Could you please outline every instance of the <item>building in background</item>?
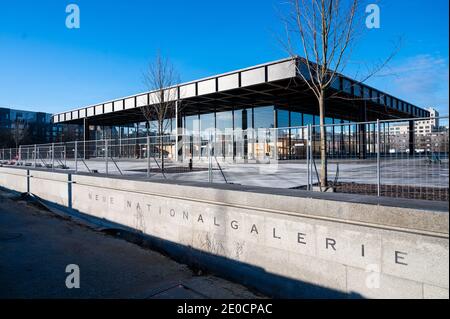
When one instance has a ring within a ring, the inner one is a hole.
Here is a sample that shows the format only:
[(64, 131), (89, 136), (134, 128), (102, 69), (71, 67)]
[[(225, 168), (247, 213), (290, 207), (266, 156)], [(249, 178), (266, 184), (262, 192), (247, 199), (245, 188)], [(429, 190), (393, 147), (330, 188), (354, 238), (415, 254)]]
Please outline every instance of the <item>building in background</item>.
[[(440, 153), (445, 152), (445, 145), (447, 144), (449, 131), (447, 126), (441, 126), (439, 119), (439, 112), (435, 109), (431, 107), (427, 108), (429, 114), (428, 119), (419, 120), (414, 123), (414, 129), (415, 153)], [(389, 124), (389, 137), (390, 153), (409, 153), (409, 146), (408, 141), (410, 137), (410, 125), (406, 122), (399, 123), (395, 123)]]
[(427, 109), (429, 113), (429, 119), (421, 121), (416, 121), (415, 131), (417, 135), (426, 135), (433, 132), (437, 131), (439, 128), (439, 112), (435, 109), (431, 107), (427, 108)]
[[(431, 133), (436, 132), (440, 129), (439, 116), (439, 112), (435, 109), (431, 107), (427, 108), (428, 114), (427, 119), (415, 121), (414, 132), (416, 136), (421, 136), (428, 135)], [(389, 126), (389, 133), (392, 135), (409, 135), (409, 125), (406, 121), (402, 123), (396, 123)]]
[(0, 148), (15, 148), (19, 145), (36, 144), (42, 144), (77, 139), (81, 137), (80, 128), (76, 125), (59, 125), (51, 122), (52, 115), (48, 113), (19, 110), (8, 108), (0, 108)]

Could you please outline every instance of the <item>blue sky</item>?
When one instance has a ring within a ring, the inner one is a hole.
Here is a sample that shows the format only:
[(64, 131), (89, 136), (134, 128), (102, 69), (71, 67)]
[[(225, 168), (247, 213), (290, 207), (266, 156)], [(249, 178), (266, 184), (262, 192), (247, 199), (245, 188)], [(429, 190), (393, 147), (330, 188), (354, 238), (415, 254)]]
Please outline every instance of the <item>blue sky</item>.
[[(0, 0), (0, 106), (54, 112), (75, 108), (145, 91), (141, 75), (147, 64), (158, 50), (171, 58), (184, 81), (190, 80), (278, 59), (288, 56), (277, 40), (284, 33), (278, 14), (286, 8), (285, 0), (229, 0), (225, 1), (197, 0), (146, 0), (71, 0), (10, 1)], [(387, 68), (367, 83), (420, 106), (437, 106), (442, 113), (448, 114), (449, 48), (448, 0), (373, 0), (381, 7), (381, 28), (367, 31), (358, 43), (346, 73), (350, 77), (361, 63), (375, 63), (389, 55), (397, 38), (402, 37), (403, 46)], [(65, 7), (75, 2), (81, 10), (81, 29), (67, 29)]]

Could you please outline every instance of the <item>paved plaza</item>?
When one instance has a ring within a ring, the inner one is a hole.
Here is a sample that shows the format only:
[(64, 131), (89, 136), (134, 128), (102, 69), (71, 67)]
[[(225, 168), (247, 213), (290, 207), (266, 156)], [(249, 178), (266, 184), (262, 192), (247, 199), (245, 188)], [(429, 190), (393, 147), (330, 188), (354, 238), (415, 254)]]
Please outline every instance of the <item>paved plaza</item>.
[[(256, 186), (280, 188), (297, 188), (307, 185), (308, 176), (307, 161), (276, 161), (264, 160), (260, 161), (250, 160), (246, 163), (238, 162), (217, 157), (211, 161), (212, 173), (212, 180), (216, 183), (230, 183), (251, 186)], [(449, 164), (448, 159), (443, 159), (439, 162), (431, 162), (424, 157), (416, 158), (381, 158), (381, 173), (380, 180), (383, 185), (393, 185), (449, 188)], [(344, 183), (377, 184), (377, 163), (375, 158), (372, 159), (330, 159), (328, 164), (329, 180)], [(189, 167), (189, 161), (177, 162), (165, 160), (165, 175), (160, 174), (161, 160), (151, 159), (150, 164), (150, 179), (164, 179), (201, 182), (209, 182), (209, 168), (208, 159), (197, 159), (193, 161), (191, 171)], [(123, 159), (114, 158), (108, 160), (108, 175), (140, 176), (147, 177), (147, 159)], [(55, 171), (75, 171), (75, 166), (80, 173), (90, 173), (106, 174), (106, 162), (104, 158), (92, 158), (87, 160), (78, 160), (76, 164), (74, 160), (55, 161)], [(313, 182), (317, 181), (316, 169), (320, 172), (320, 160), (316, 159), (316, 168), (312, 166)], [(66, 169), (56, 168), (57, 165), (65, 165)], [(33, 163), (28, 162), (28, 167), (32, 167)]]

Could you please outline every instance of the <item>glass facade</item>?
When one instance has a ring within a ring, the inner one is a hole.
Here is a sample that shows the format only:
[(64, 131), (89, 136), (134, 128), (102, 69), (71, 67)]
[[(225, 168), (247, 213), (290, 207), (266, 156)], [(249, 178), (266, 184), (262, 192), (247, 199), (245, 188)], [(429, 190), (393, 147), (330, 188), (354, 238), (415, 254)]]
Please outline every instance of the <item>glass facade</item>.
[[(318, 142), (320, 131), (317, 126), (321, 124), (319, 115), (302, 112), (294, 105), (289, 108), (269, 105), (258, 107), (240, 108), (224, 111), (185, 116), (181, 118), (184, 139), (182, 147), (183, 158), (198, 158), (207, 156), (207, 147), (210, 137), (214, 145), (211, 152), (218, 157), (240, 159), (252, 159), (271, 158), (275, 156), (279, 159), (305, 159), (307, 131), (305, 127), (309, 125), (313, 125), (313, 153), (319, 154), (320, 150)], [(339, 118), (325, 117), (327, 144), (327, 151), (330, 157), (337, 156), (369, 156), (375, 152), (375, 125), (361, 124), (352, 124), (348, 121)], [(135, 138), (158, 134), (158, 126), (156, 120), (149, 123), (142, 122), (121, 126), (108, 127), (90, 126), (90, 139), (115, 138)], [(165, 134), (174, 134), (175, 119), (164, 122)], [(392, 99), (385, 99), (386, 103), (392, 103)]]
[(262, 128), (274, 128), (275, 126), (275, 117), (274, 106), (267, 106), (265, 107), (253, 108), (253, 112), (254, 124), (253, 128), (255, 129)]
[(17, 147), (18, 145), (41, 144), (80, 139), (82, 138), (82, 127), (78, 125), (65, 125), (53, 124), (51, 121), (51, 114), (40, 112), (17, 110), (6, 108), (0, 108), (0, 148)]

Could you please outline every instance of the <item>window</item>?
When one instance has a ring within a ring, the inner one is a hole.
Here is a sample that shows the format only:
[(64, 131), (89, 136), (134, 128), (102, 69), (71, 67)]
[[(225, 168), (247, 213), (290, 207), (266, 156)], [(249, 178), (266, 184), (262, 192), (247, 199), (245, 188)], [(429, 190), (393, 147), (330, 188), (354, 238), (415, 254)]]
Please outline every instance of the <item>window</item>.
[(305, 126), (309, 125), (313, 125), (314, 124), (313, 121), (313, 115), (309, 114), (303, 114), (303, 122), (304, 120), (303, 125)]
[(186, 116), (185, 119), (185, 129), (186, 129), (188, 134), (192, 134), (192, 132), (198, 132), (200, 129), (200, 123), (198, 115), (195, 115), (191, 116)]
[(277, 112), (277, 127), (281, 128), (290, 126), (289, 119), (289, 111), (284, 110), (282, 109), (278, 109)]
[(291, 112), (291, 123), (290, 125), (294, 127), (298, 126), (302, 126), (303, 124), (302, 117), (302, 113), (296, 112)]
[(370, 98), (370, 89), (366, 87), (364, 87), (363, 90), (363, 97), (367, 99)]
[(354, 84), (353, 89), (354, 87), (354, 95), (358, 97), (361, 97), (361, 86), (358, 84)]
[(352, 92), (352, 85), (350, 81), (346, 79), (343, 79), (343, 91), (346, 93), (351, 94)]
[(254, 129), (263, 128), (273, 128), (274, 126), (274, 107), (272, 106), (266, 106), (268, 107), (264, 107), (254, 108)]
[(399, 109), (398, 106), (398, 100), (397, 100), (393, 98), (392, 99), (392, 107), (398, 110)]
[(200, 115), (200, 119), (201, 127), (200, 127), (202, 132), (214, 130), (215, 128), (215, 122), (214, 113), (206, 113), (208, 114), (204, 114)]
[(226, 129), (232, 129), (233, 127), (233, 118), (231, 110), (226, 112), (222, 112), (216, 113), (217, 129), (221, 131), (221, 132), (225, 132)]
[(371, 94), (371, 98), (373, 102), (377, 103), (378, 101), (378, 92), (374, 90), (372, 90)]
[(341, 83), (340, 79), (341, 80), (339, 76), (336, 76), (332, 81), (331, 86), (333, 89), (340, 90), (341, 88)]
[(252, 128), (252, 109), (250, 108), (248, 109), (243, 109), (235, 110), (234, 113), (234, 125), (235, 129), (245, 129)]

